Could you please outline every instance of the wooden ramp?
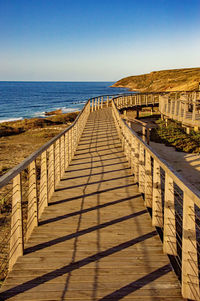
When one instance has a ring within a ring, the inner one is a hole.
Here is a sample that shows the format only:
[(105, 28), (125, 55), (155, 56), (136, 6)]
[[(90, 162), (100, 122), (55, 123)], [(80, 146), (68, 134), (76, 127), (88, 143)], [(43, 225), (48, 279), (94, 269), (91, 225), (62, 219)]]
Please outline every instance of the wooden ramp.
[(35, 228), (25, 248), (25, 255), (19, 258), (13, 269), (9, 274), (1, 290), (1, 300), (74, 300), (78, 301), (101, 300), (157, 300), (161, 301), (182, 300), (179, 283), (169, 263), (168, 257), (163, 255), (161, 242), (155, 230), (151, 225), (151, 219), (143, 204), (143, 200), (134, 181), (120, 144), (111, 114), (110, 108), (91, 113), (74, 158), (59, 184), (52, 198), (49, 206), (45, 209), (41, 218), (39, 227)]

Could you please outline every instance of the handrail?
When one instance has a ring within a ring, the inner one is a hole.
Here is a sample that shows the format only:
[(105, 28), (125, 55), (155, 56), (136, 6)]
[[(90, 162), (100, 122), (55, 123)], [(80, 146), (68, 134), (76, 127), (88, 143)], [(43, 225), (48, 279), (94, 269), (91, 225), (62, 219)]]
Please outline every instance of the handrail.
[(152, 212), (152, 225), (157, 227), (163, 234), (163, 252), (170, 255), (175, 269), (179, 276), (181, 283), (182, 294), (184, 298), (192, 300), (200, 300), (199, 275), (200, 244), (198, 240), (200, 233), (200, 192), (181, 176), (168, 164), (128, 126), (121, 116), (120, 112), (117, 107), (117, 99), (112, 99), (112, 111), (117, 130), (122, 142), (122, 146), (128, 161), (131, 167), (131, 172), (134, 176), (135, 180), (138, 184), (140, 193), (143, 193), (146, 207)]
[(53, 144), (62, 136), (72, 128), (76, 123), (79, 119), (83, 112), (85, 108), (88, 104), (91, 101), (89, 100), (88, 100), (79, 114), (71, 125), (54, 137), (49, 141), (37, 150), (34, 152), (23, 161), (15, 167), (13, 168), (4, 175), (0, 177), (0, 188), (1, 188), (7, 184), (9, 183), (9, 181), (13, 179), (17, 174), (21, 172), (33, 161), (39, 156)]
[[(169, 172), (169, 173), (172, 178), (179, 186), (182, 190), (186, 190), (188, 195), (193, 199), (196, 204), (196, 205), (200, 207), (200, 192), (196, 187), (191, 184), (175, 170), (174, 170), (172, 166), (162, 158), (161, 157), (156, 151), (152, 149), (152, 147), (139, 137), (132, 128), (131, 129), (122, 117), (122, 120), (123, 124), (130, 130), (135, 139), (143, 145), (144, 148), (148, 149), (148, 151), (152, 157), (153, 158), (158, 161), (159, 165), (163, 168), (164, 171)], [(117, 108), (116, 104), (114, 101), (114, 105), (119, 114), (121, 115), (121, 114)]]
[(81, 135), (90, 113), (90, 98), (85, 104), (82, 110), (71, 125), (28, 157), (21, 163), (12, 169), (0, 178), (0, 202), (8, 205), (12, 204), (12, 209), (1, 216), (1, 226), (0, 251), (0, 279), (4, 277), (7, 273), (7, 269), (11, 270), (18, 257), (24, 254), (24, 245), (26, 241), (30, 236), (35, 226), (37, 226), (40, 217), (45, 207), (47, 206), (50, 199), (56, 188), (57, 183), (60, 181), (61, 177), (73, 158), (75, 152)]

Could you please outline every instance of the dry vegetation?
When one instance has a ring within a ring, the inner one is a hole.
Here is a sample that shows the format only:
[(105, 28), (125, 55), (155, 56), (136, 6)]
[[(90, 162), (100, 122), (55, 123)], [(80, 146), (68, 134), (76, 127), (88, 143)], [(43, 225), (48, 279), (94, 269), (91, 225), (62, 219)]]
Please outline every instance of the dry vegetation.
[(18, 164), (34, 151), (60, 132), (68, 125), (72, 123), (78, 114), (78, 112), (74, 112), (72, 113), (62, 114), (46, 118), (35, 118), (22, 120), (14, 122), (8, 122), (0, 124), (0, 176), (7, 172), (11, 168)]
[(124, 87), (128, 88), (133, 91), (146, 92), (150, 92), (173, 91), (194, 91), (199, 89), (200, 75), (200, 68), (188, 68), (186, 69), (176, 69), (159, 71), (155, 71), (148, 74), (141, 75), (135, 76), (130, 76), (122, 79), (116, 82), (112, 87)]
[(170, 120), (168, 126), (165, 125), (165, 121), (164, 121), (160, 119), (156, 121), (156, 123), (158, 127), (151, 130), (151, 141), (161, 143), (163, 143), (168, 146), (174, 146), (177, 151), (182, 151), (188, 153), (199, 153), (200, 151), (200, 132), (191, 131), (190, 135), (186, 133), (180, 123), (176, 122), (177, 121)]

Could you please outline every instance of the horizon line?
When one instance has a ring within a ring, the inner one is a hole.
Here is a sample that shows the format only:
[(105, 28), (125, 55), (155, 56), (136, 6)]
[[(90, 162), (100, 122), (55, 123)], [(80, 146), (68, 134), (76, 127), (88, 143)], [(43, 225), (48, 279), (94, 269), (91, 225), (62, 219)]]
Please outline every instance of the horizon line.
[(79, 80), (0, 80), (0, 82), (117, 82), (114, 80), (81, 80), (83, 81)]

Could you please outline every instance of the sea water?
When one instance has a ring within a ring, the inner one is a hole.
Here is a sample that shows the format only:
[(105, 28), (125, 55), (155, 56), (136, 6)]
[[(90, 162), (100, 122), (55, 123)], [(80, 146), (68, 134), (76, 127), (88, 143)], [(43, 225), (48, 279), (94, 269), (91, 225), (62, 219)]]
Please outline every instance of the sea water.
[(7, 121), (17, 120), (34, 117), (44, 117), (46, 112), (58, 109), (62, 109), (63, 113), (76, 111), (81, 109), (89, 98), (101, 95), (110, 95), (127, 92), (127, 89), (123, 88), (114, 88), (110, 86), (114, 83), (112, 82), (0, 82), (0, 122)]

